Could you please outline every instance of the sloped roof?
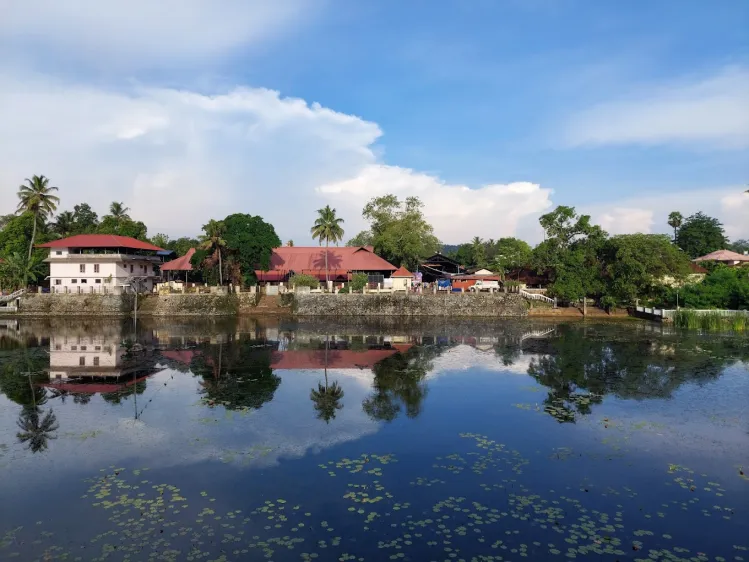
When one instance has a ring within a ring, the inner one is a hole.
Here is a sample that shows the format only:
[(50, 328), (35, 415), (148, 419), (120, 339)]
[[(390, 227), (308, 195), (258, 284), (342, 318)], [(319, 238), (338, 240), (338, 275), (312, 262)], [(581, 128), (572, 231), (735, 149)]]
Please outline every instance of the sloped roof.
[(309, 369), (353, 369), (357, 368), (364, 369), (372, 369), (376, 363), (399, 352), (397, 348), (390, 350), (365, 350), (361, 351), (347, 350), (327, 350), (327, 365), (325, 350), (298, 350), (273, 352), (271, 360), (271, 368), (292, 370)]
[[(282, 247), (274, 249), (271, 258), (270, 271), (294, 271), (298, 273), (320, 271), (325, 271), (325, 255), (326, 249), (322, 247), (294, 247)], [(328, 270), (363, 271), (395, 271), (397, 268), (375, 254), (368, 247), (332, 247), (327, 250), (328, 256)]]
[(161, 271), (192, 271), (191, 259), (197, 249), (194, 248), (190, 248), (185, 255), (161, 265)]
[(695, 259), (693, 261), (697, 262), (706, 261), (732, 261), (749, 262), (749, 256), (728, 250), (720, 250), (713, 252)]
[(401, 266), (401, 267), (397, 269), (394, 273), (391, 274), (391, 277), (402, 278), (413, 278), (413, 274), (406, 269), (405, 267)]
[(163, 249), (149, 243), (141, 241), (131, 237), (115, 235), (95, 234), (83, 234), (61, 239), (38, 245), (41, 248), (123, 248), (156, 251), (163, 251)]

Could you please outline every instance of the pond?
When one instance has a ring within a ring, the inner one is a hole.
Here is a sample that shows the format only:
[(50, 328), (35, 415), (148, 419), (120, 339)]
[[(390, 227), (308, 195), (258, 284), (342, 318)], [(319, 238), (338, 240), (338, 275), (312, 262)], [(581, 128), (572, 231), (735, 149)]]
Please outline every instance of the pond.
[(0, 343), (0, 560), (39, 560), (504, 561), (587, 560), (749, 561), (749, 349), (745, 335), (687, 333), (648, 323), (555, 323), (535, 321), (348, 321), (244, 318), (228, 322), (127, 320), (1, 321)]

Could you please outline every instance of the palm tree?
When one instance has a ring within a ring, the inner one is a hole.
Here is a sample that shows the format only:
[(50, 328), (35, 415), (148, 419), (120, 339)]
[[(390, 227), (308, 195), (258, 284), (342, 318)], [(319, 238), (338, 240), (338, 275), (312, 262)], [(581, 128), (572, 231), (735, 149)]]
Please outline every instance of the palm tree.
[(17, 252), (15, 252), (6, 257), (0, 264), (0, 284), (6, 284), (12, 287), (17, 288), (24, 287), (30, 282), (35, 282), (42, 275), (43, 269), (43, 257), (38, 254), (34, 255), (29, 259)]
[(70, 236), (75, 228), (75, 216), (73, 212), (69, 211), (63, 211), (57, 215), (55, 222), (52, 225), (53, 230), (62, 238)]
[(226, 246), (226, 242), (223, 237), (225, 229), (223, 222), (211, 219), (203, 228), (205, 234), (201, 238), (201, 242), (200, 249), (212, 251), (218, 254), (219, 280), (219, 284), (223, 286), (222, 248)]
[(123, 221), (130, 220), (128, 213), (131, 209), (127, 207), (121, 202), (112, 202), (110, 206), (110, 215), (117, 220), (118, 223)]
[(29, 450), (35, 453), (47, 450), (49, 439), (56, 439), (54, 432), (59, 429), (59, 425), (54, 414), (53, 410), (49, 410), (45, 416), (41, 417), (42, 410), (35, 406), (33, 407), (24, 407), (17, 421), (17, 425), (20, 430), (17, 434), (17, 438), (20, 443), (26, 443)]
[(674, 230), (674, 240), (676, 240), (678, 230), (681, 226), (683, 222), (683, 215), (678, 211), (676, 212), (671, 212), (668, 217), (668, 223)]
[(52, 194), (53, 191), (58, 191), (58, 188), (49, 185), (49, 179), (42, 175), (38, 176), (34, 175), (31, 179), (26, 179), (24, 184), (20, 186), (17, 194), (19, 199), (18, 212), (31, 212), (34, 216), (34, 220), (31, 240), (29, 245), (28, 258), (30, 260), (33, 249), (36, 233), (38, 221), (42, 219), (46, 220), (56, 210), (60, 200), (57, 196)]
[(311, 230), (312, 237), (319, 240), (321, 246), (324, 240), (326, 247), (325, 255), (326, 287), (329, 282), (328, 263), (328, 248), (330, 242), (337, 243), (343, 239), (344, 231), (341, 225), (345, 220), (336, 216), (336, 210), (327, 205), (326, 207), (317, 211), (318, 216)]

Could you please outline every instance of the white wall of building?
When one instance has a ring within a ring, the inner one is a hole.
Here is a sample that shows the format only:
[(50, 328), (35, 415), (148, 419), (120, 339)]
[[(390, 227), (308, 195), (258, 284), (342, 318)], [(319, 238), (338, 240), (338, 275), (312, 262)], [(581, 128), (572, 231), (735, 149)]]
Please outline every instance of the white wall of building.
[[(50, 291), (58, 293), (90, 293), (126, 291), (130, 289), (124, 286), (131, 276), (155, 276), (155, 264), (153, 260), (124, 254), (104, 254), (97, 256), (90, 254), (74, 254), (68, 253), (67, 249), (51, 249), (48, 261), (50, 265)], [(154, 279), (148, 279), (141, 282), (142, 291), (153, 291)]]
[(50, 341), (50, 379), (64, 379), (75, 376), (85, 369), (87, 376), (96, 375), (96, 367), (102, 367), (101, 376), (113, 376), (118, 375), (124, 353), (116, 339), (97, 336), (51, 336)]

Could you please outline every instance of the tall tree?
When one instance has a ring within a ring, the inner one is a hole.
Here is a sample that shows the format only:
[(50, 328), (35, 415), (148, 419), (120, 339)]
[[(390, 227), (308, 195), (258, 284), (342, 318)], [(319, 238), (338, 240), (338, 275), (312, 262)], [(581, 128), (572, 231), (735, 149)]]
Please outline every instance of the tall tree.
[(119, 221), (131, 220), (131, 219), (128, 213), (131, 210), (123, 204), (125, 203), (115, 201), (110, 204), (110, 215)]
[(52, 228), (56, 234), (62, 238), (65, 238), (72, 235), (75, 230), (75, 216), (73, 212), (69, 211), (64, 211), (58, 214), (52, 226)]
[(423, 204), (418, 197), (409, 197), (404, 201), (400, 201), (395, 195), (390, 194), (373, 198), (363, 208), (363, 217), (370, 222), (370, 231), (372, 235), (372, 244), (377, 254), (397, 266), (403, 266), (415, 270), (421, 259), (437, 252), (442, 245), (433, 233), (433, 227), (426, 220), (423, 213)]
[(511, 237), (505, 237), (498, 240), (494, 246), (494, 258), (492, 262), (493, 268), (504, 275), (511, 270), (518, 270), (529, 265), (532, 254), (532, 248), (525, 241)]
[(311, 230), (312, 238), (318, 240), (321, 246), (325, 241), (325, 256), (326, 288), (329, 281), (328, 260), (328, 250), (330, 242), (337, 243), (343, 239), (344, 231), (342, 227), (343, 219), (336, 216), (336, 210), (327, 205), (317, 211), (318, 215)]
[(689, 255), (693, 259), (720, 249), (726, 249), (728, 242), (723, 227), (719, 220), (698, 212), (685, 219), (678, 231), (676, 238), (676, 244)]
[(163, 233), (158, 233), (150, 238), (150, 242), (154, 245), (163, 249), (167, 249), (170, 241), (168, 235)]
[(19, 187), (18, 196), (19, 200), (18, 209), (19, 212), (31, 212), (34, 216), (34, 221), (33, 228), (28, 250), (28, 258), (30, 261), (36, 236), (37, 226), (40, 220), (45, 220), (54, 213), (60, 200), (53, 192), (58, 191), (58, 188), (49, 185), (49, 179), (42, 175), (40, 176), (35, 175), (30, 179), (26, 179), (24, 184)]
[(336, 381), (331, 385), (328, 384), (328, 367), (329, 339), (326, 334), (324, 374), (325, 382), (324, 386), (318, 382), (317, 389), (311, 389), (310, 394), (310, 398), (314, 404), (314, 408), (317, 412), (317, 418), (329, 423), (331, 419), (335, 419), (336, 412), (344, 407), (340, 402), (344, 395), (344, 391)]
[(668, 219), (668, 223), (674, 231), (674, 241), (676, 240), (677, 234), (679, 229), (683, 223), (683, 216), (679, 211), (674, 211), (669, 214)]
[(219, 280), (219, 284), (223, 286), (223, 267), (222, 256), (226, 243), (223, 237), (225, 229), (223, 222), (212, 219), (202, 227), (205, 234), (201, 237), (200, 249), (208, 251), (212, 255), (217, 255)]
[(486, 249), (484, 240), (477, 236), (472, 239), (471, 244), (472, 255), (475, 266), (480, 268), (485, 266)]
[(87, 234), (96, 232), (99, 225), (99, 219), (97, 213), (93, 211), (88, 203), (81, 203), (74, 206), (75, 234)]
[(226, 265), (230, 276), (235, 284), (243, 283), (250, 284), (256, 282), (255, 270), (267, 271), (270, 267), (273, 250), (281, 245), (281, 241), (272, 225), (266, 222), (259, 216), (237, 213), (228, 216), (222, 221), (225, 227), (224, 236), (226, 243), (226, 252), (232, 263)]
[(356, 236), (346, 242), (346, 246), (351, 247), (358, 247), (369, 246), (373, 245), (372, 242), (372, 233), (367, 230), (359, 232)]

